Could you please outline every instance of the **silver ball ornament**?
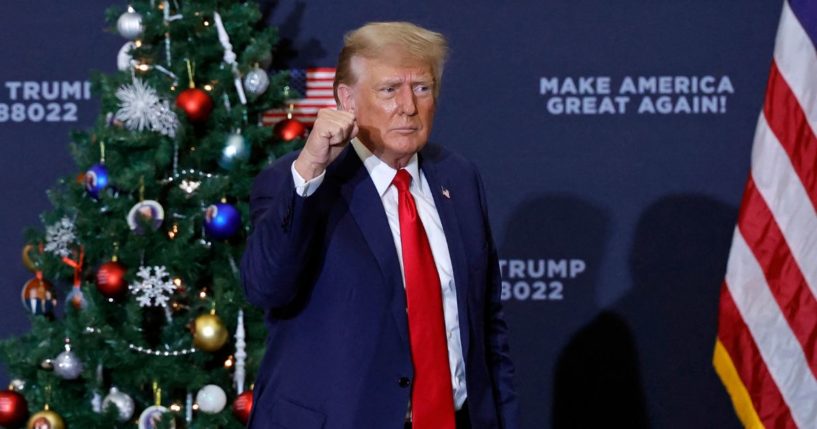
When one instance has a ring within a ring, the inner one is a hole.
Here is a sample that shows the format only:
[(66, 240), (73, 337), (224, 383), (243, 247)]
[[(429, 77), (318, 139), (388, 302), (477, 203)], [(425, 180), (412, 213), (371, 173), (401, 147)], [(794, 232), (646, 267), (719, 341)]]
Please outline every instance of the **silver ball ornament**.
[(211, 384), (203, 387), (199, 390), (196, 396), (196, 402), (198, 405), (200, 411), (209, 414), (213, 414), (221, 412), (225, 408), (227, 400), (225, 392), (220, 386)]
[(117, 21), (117, 32), (123, 37), (129, 40), (133, 40), (141, 37), (144, 31), (144, 27), (142, 23), (142, 16), (133, 10), (133, 8), (129, 7), (127, 12), (123, 13)]
[(83, 369), (82, 361), (69, 349), (59, 354), (53, 361), (53, 371), (60, 377), (67, 380), (72, 380), (78, 378)]
[(247, 94), (248, 94), (252, 97), (256, 97), (264, 93), (269, 86), (270, 81), (266, 71), (258, 67), (255, 67), (246, 74), (244, 78), (244, 88)]
[(223, 168), (230, 170), (238, 163), (242, 161), (246, 161), (249, 157), (250, 153), (250, 146), (242, 135), (238, 134), (230, 134), (226, 140), (226, 144), (222, 150), (221, 156), (218, 161), (218, 164)]
[(120, 422), (124, 422), (130, 419), (134, 415), (135, 409), (135, 404), (133, 399), (128, 395), (120, 391), (115, 387), (112, 386), (108, 394), (104, 399), (102, 403), (102, 409), (105, 410), (111, 405), (115, 406), (118, 412), (118, 419)]

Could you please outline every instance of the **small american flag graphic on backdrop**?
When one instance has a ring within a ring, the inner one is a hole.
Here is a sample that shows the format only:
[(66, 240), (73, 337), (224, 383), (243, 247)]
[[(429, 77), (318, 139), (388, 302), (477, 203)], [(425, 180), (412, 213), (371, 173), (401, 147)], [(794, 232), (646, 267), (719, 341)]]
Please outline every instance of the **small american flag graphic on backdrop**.
[(290, 89), (297, 93), (304, 96), (304, 98), (288, 100), (285, 107), (266, 111), (262, 116), (262, 124), (268, 126), (272, 126), (285, 119), (291, 111), (292, 117), (308, 127), (312, 127), (316, 118), (318, 110), (324, 108), (336, 108), (336, 103), (334, 99), (332, 88), (335, 74), (335, 68), (317, 67), (319, 68), (295, 69), (290, 70)]

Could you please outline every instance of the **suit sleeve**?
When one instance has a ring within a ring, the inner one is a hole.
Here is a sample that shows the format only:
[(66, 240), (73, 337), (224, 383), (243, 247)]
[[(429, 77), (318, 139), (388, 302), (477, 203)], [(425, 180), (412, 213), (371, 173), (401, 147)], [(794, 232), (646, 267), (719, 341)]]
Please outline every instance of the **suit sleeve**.
[(303, 197), (296, 193), (292, 175), (289, 168), (289, 163), (280, 162), (273, 167), (264, 171), (255, 179), (250, 199), (250, 211), (253, 229), (248, 239), (241, 265), (242, 281), (246, 297), (250, 303), (264, 310), (283, 307), (292, 302), (298, 293), (299, 280), (309, 259), (309, 250), (318, 230), (315, 226), (319, 218), (319, 202), (317, 196)]
[(484, 185), (478, 172), (476, 178), (478, 185), (482, 215), (488, 243), (488, 252), (489, 264), (487, 272), (488, 294), (486, 301), (486, 336), (488, 344), (488, 363), (493, 383), (494, 394), (498, 409), (497, 413), (503, 429), (519, 429), (519, 414), (517, 396), (513, 380), (515, 369), (510, 354), (508, 325), (505, 320), (501, 298), (501, 274), (499, 268), (497, 249), (494, 242), (488, 217)]

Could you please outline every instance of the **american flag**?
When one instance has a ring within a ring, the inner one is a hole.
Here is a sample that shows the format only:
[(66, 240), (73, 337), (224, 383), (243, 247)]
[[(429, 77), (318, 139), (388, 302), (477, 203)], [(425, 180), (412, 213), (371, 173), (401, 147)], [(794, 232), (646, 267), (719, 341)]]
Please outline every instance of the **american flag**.
[(731, 397), (738, 416), (744, 425), (751, 428), (817, 428), (817, 139), (814, 134), (817, 123), (817, 4), (810, 0), (786, 0), (783, 6), (763, 109), (759, 118), (753, 143), (751, 173), (746, 185), (721, 292), (718, 332), (714, 355), (714, 365)]
[(319, 109), (324, 108), (336, 108), (336, 103), (334, 99), (332, 87), (335, 74), (335, 68), (310, 68), (306, 69), (296, 69), (290, 70), (290, 88), (305, 98), (287, 100), (287, 106), (281, 109), (273, 109), (265, 112), (262, 116), (262, 124), (272, 126), (278, 122), (287, 118), (290, 113), (292, 118), (297, 120), (309, 128), (313, 125)]

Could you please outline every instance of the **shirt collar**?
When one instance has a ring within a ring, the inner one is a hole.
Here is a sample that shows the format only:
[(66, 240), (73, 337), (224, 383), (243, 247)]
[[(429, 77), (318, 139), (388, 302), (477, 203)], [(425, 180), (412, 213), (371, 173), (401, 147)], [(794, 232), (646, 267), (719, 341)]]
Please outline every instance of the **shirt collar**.
[[(356, 153), (363, 163), (374, 183), (380, 197), (382, 198), (388, 189), (398, 170), (396, 170), (373, 154), (358, 138), (354, 138), (351, 143)], [(408, 171), (412, 178), (411, 187), (418, 186), (420, 178), (419, 171), (418, 155), (415, 153), (404, 168)]]

